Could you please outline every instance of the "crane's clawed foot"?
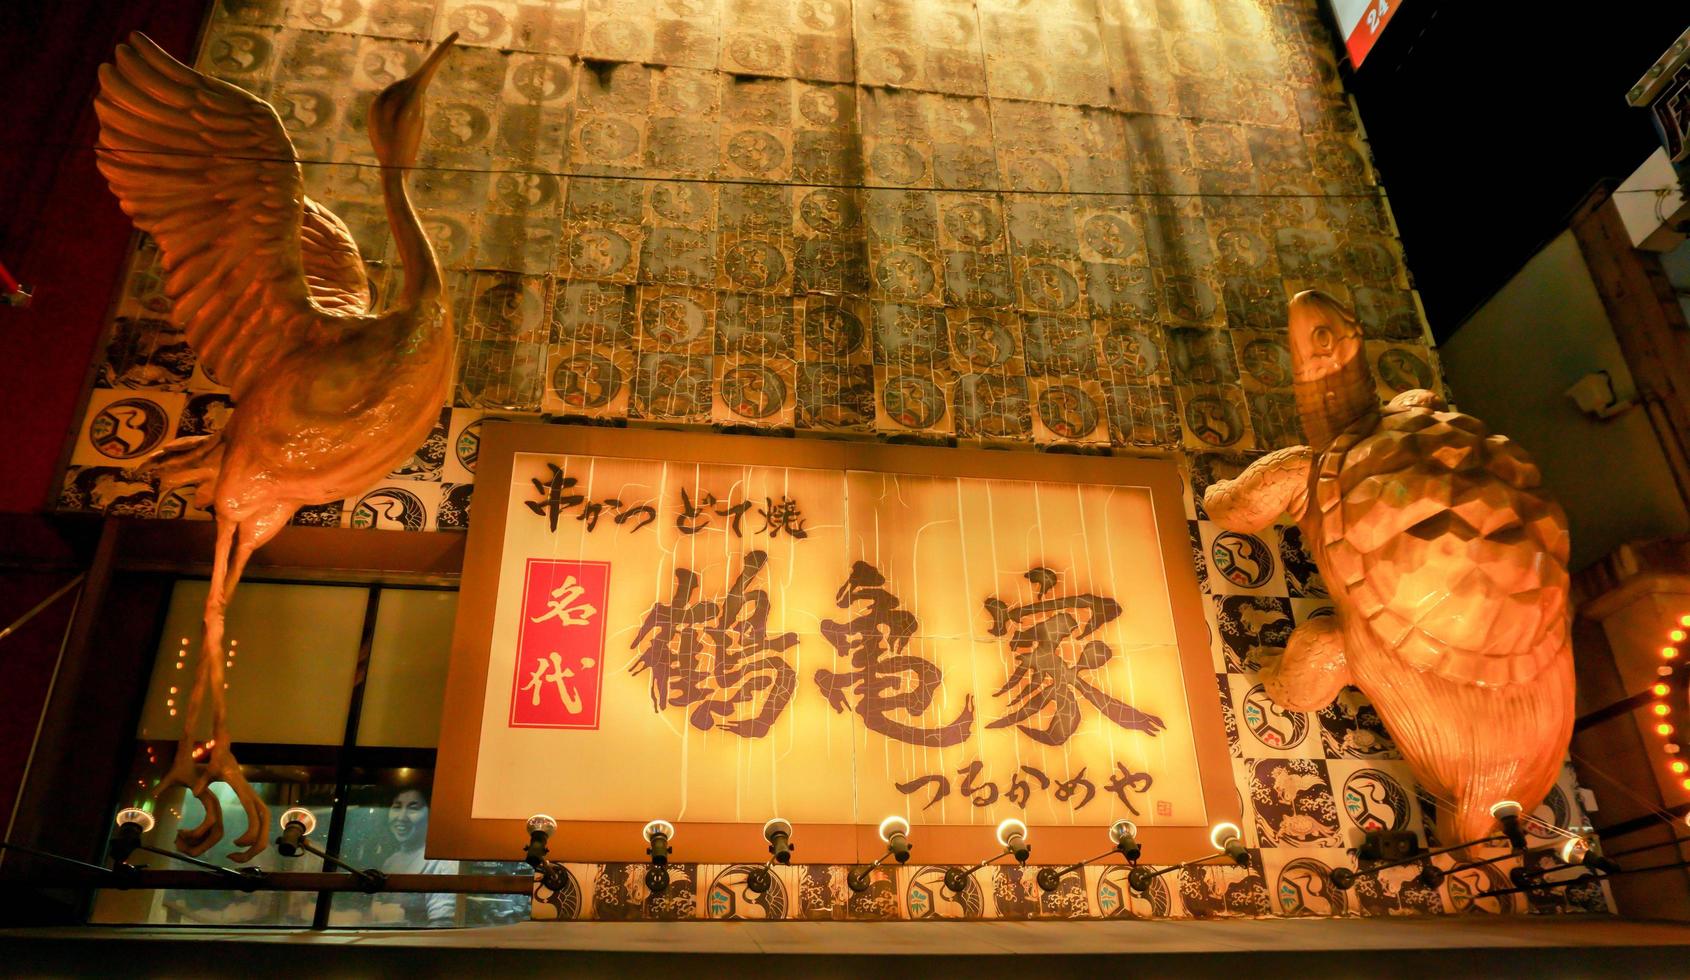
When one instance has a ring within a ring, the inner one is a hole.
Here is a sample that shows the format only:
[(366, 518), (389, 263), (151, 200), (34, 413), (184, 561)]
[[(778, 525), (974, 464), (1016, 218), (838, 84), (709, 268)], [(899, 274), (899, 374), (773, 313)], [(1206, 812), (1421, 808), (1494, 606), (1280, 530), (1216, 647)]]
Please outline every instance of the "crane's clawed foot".
[(184, 742), (178, 749), (170, 769), (154, 790), (154, 799), (163, 803), (167, 794), (179, 787), (187, 790), (199, 800), (204, 810), (204, 816), (196, 827), (179, 829), (175, 841), (176, 850), (191, 856), (198, 856), (222, 838), (222, 808), (217, 798), (209, 789), (209, 781), (201, 776), (195, 764), (195, 755), (190, 743)]
[(221, 744), (212, 744), (204, 770), (196, 770), (193, 751), (179, 751), (170, 770), (155, 791), (155, 798), (162, 799), (165, 793), (179, 786), (188, 789), (202, 805), (206, 815), (196, 827), (178, 830), (175, 849), (186, 855), (198, 857), (223, 838), (223, 817), (221, 803), (210, 786), (219, 780), (229, 785), (241, 803), (247, 819), (247, 829), (234, 843), (243, 849), (227, 856), (235, 863), (245, 863), (267, 848), (271, 813), (268, 807), (250, 786), (232, 754)]
[(240, 764), (226, 747), (226, 738), (216, 739), (210, 752), (203, 778), (209, 782), (219, 780), (226, 783), (234, 792), (241, 803), (247, 819), (247, 830), (233, 842), (244, 849), (229, 854), (229, 859), (236, 863), (244, 863), (251, 860), (267, 848), (271, 817), (270, 809), (251, 787), (241, 770)]

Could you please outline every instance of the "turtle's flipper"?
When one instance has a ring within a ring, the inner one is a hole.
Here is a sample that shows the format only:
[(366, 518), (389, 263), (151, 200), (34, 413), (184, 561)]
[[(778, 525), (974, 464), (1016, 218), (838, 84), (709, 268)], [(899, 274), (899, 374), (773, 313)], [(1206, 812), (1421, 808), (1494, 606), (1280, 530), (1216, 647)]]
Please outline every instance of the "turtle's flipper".
[(1204, 508), (1211, 520), (1228, 530), (1249, 533), (1265, 528), (1282, 515), (1300, 518), (1306, 506), (1313, 453), (1308, 446), (1297, 446), (1275, 451), (1257, 460), (1235, 479), (1221, 481), (1209, 486), (1204, 495)]
[(1351, 672), (1346, 660), (1343, 632), (1336, 616), (1326, 616), (1309, 620), (1296, 627), (1291, 634), (1285, 652), (1277, 662), (1269, 665), (1260, 672), (1260, 678), (1270, 699), (1284, 708), (1301, 711), (1317, 711), (1331, 702), (1343, 687), (1351, 683)]

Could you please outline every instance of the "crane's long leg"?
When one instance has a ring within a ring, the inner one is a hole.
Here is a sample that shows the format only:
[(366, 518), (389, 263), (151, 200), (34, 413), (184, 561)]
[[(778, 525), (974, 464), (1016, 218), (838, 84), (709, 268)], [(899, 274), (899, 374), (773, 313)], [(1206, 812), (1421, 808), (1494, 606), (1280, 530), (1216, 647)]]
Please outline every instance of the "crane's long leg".
[[(234, 842), (244, 849), (228, 856), (235, 862), (247, 862), (267, 847), (271, 811), (248, 783), (230, 749), (231, 741), (227, 721), (225, 669), (223, 642), (226, 610), (252, 552), (270, 539), (290, 519), (295, 507), (277, 503), (259, 515), (240, 522), (219, 515), (214, 569), (204, 612), (204, 638), (195, 683), (187, 705), (184, 733), (171, 768), (154, 798), (177, 786), (187, 787), (203, 805), (206, 816), (196, 828), (178, 831), (177, 848), (192, 857), (203, 853), (222, 839), (223, 829), (221, 804), (209, 787), (219, 780), (229, 785), (239, 799), (247, 818), (247, 830)], [(193, 738), (208, 692), (212, 711), (212, 736), (206, 747), (206, 766), (196, 774)]]
[[(213, 664), (221, 665), (221, 643), (227, 597), (225, 586), (231, 549), (237, 530), (235, 521), (218, 516), (217, 521), (217, 538), (212, 579), (203, 614), (203, 639), (194, 683), (183, 713), (183, 729), (171, 767), (154, 792), (154, 798), (159, 799), (177, 787), (187, 788), (201, 801), (206, 816), (197, 827), (178, 831), (176, 847), (189, 855), (198, 855), (211, 847), (222, 835), (222, 811), (216, 796), (209, 792), (208, 784), (197, 776), (194, 752), (194, 734), (201, 718), (208, 688), (221, 685), (220, 677), (213, 679)], [(221, 702), (220, 689), (213, 699)]]
[[(244, 849), (230, 855), (230, 860), (239, 863), (247, 862), (267, 848), (271, 816), (270, 809), (251, 787), (230, 749), (231, 740), (227, 723), (223, 657), (219, 648), (218, 656), (212, 659), (209, 677), (211, 693), (213, 731), (206, 768), (201, 778), (206, 785), (215, 780), (222, 780), (235, 792), (247, 816), (247, 830), (233, 842)], [(225, 604), (233, 592), (253, 551), (275, 533), (276, 528), (268, 519), (274, 515), (267, 514), (264, 521), (243, 521), (235, 538), (233, 560), (224, 595)], [(284, 524), (292, 512), (290, 507), (278, 524)]]

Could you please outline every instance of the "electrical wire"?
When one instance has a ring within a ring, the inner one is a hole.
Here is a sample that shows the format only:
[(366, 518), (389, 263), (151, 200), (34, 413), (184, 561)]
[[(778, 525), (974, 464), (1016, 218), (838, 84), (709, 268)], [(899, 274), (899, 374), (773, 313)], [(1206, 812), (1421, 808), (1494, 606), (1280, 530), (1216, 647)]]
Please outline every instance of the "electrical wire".
[[(914, 184), (880, 184), (811, 180), (779, 180), (732, 177), (667, 176), (629, 172), (591, 172), (522, 167), (482, 167), (415, 164), (391, 169), (420, 173), (456, 173), (486, 175), (544, 176), (569, 179), (618, 180), (654, 183), (681, 183), (711, 185), (800, 187), (845, 190), (927, 191), (936, 193), (981, 194), (1096, 198), (1322, 200), (1353, 200), (1386, 197), (1384, 186), (1375, 184), (1354, 192), (1224, 191), (1070, 190), (991, 186), (945, 187)], [(48, 141), (23, 143), (0, 140), (0, 149), (27, 150), (51, 149), (122, 154), (129, 156), (156, 156), (267, 163), (296, 163), (302, 166), (327, 167), (379, 168), (375, 161), (333, 160), (304, 157), (289, 158), (246, 154), (206, 153), (184, 150), (137, 150), (93, 144)], [(1671, 188), (1617, 188), (1611, 194), (1650, 194), (1663, 199), (1675, 191)]]
[(1671, 813), (1649, 801), (1629, 788), (1625, 783), (1608, 774), (1600, 767), (1569, 749), (1569, 755), (1583, 767), (1598, 776), (1642, 806), (1650, 814), (1671, 827), (1679, 822)]
[[(1103, 198), (1354, 200), (1385, 197), (1383, 188), (1377, 185), (1353, 192), (1225, 192), (1118, 190), (1095, 191), (1010, 188), (981, 186), (961, 188), (896, 184), (880, 184), (819, 181), (769, 180), (731, 177), (661, 176), (653, 174), (588, 172), (515, 167), (509, 168), (421, 165), (398, 168), (406, 172), (533, 176), (548, 176), (556, 178), (746, 186), (776, 186), (847, 190), (921, 191), (958, 194), (994, 194), (1064, 197)], [(249, 154), (206, 153), (183, 150), (136, 150), (81, 143), (10, 143), (0, 140), (0, 148), (51, 149), (114, 153), (131, 157), (152, 156), (266, 163), (291, 163), (315, 167), (347, 167), (377, 169), (376, 162), (279, 157)]]

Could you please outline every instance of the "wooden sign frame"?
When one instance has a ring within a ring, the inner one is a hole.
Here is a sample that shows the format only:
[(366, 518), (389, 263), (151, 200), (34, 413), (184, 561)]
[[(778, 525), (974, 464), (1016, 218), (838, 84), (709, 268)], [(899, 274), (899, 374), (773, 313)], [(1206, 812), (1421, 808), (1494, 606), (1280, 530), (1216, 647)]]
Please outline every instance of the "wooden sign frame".
[[(1209, 825), (1241, 818), (1182, 500), (1183, 488), (1174, 463), (1168, 461), (904, 446), (870, 443), (499, 422), (482, 427), (473, 520), (469, 533), (442, 720), (427, 853), (431, 857), (483, 860), (515, 860), (528, 840), (523, 820), (472, 817), (495, 607), (514, 461), (517, 453), (622, 457), (680, 462), (871, 471), (949, 477), (1130, 486), (1148, 489), (1167, 583), (1206, 816), (1207, 826), (1140, 827), (1146, 862), (1169, 864), (1212, 853)], [(567, 820), (568, 800), (558, 800), (553, 811), (562, 824), (550, 847), (554, 861), (646, 861), (641, 822)], [(760, 861), (767, 851), (759, 823), (680, 823), (676, 833), (677, 860), (702, 863)], [(874, 825), (828, 824), (798, 826), (794, 838), (802, 862), (843, 864), (871, 862), (885, 850)], [(911, 837), (921, 864), (974, 863), (998, 851), (990, 825), (916, 826)], [(1073, 863), (1093, 857), (1109, 847), (1102, 828), (1034, 826), (1029, 837), (1037, 864)]]

